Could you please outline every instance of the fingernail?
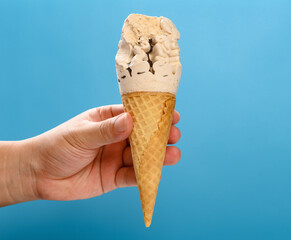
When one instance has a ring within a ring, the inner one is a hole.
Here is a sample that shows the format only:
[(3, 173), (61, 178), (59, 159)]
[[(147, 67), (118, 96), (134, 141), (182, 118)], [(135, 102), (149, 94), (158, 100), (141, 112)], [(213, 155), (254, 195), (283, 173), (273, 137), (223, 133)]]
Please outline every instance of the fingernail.
[(127, 128), (127, 114), (125, 113), (121, 114), (116, 120), (114, 126), (116, 131), (119, 132), (124, 132)]

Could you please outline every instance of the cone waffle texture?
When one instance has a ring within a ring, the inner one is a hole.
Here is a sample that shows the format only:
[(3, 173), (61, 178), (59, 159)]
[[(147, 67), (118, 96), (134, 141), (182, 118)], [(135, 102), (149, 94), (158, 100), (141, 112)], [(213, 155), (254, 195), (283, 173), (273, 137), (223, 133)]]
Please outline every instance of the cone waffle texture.
[(170, 130), (172, 122), (173, 113), (175, 106), (175, 95), (169, 93), (157, 92), (137, 92), (133, 93), (129, 93), (122, 96), (122, 99), (125, 111), (130, 113), (133, 118), (134, 124), (133, 130), (130, 137), (130, 142), (133, 160), (140, 196), (143, 212), (145, 224), (148, 228), (151, 223), (156, 197), (164, 160)]

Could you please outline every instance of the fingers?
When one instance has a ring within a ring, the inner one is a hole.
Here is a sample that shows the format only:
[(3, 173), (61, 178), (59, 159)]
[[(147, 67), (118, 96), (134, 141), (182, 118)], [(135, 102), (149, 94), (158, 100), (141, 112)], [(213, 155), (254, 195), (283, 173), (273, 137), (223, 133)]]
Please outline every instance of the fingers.
[[(130, 147), (127, 147), (128, 150), (124, 153), (126, 156), (125, 162), (128, 166), (123, 167), (118, 170), (116, 174), (116, 186), (119, 188), (126, 187), (137, 186), (137, 183), (135, 174), (134, 169), (132, 166), (132, 160), (131, 156)], [(169, 146), (171, 147), (167, 147), (165, 160), (164, 165), (173, 165), (177, 164), (181, 157), (181, 152), (178, 148), (174, 146)]]
[(180, 118), (180, 114), (175, 110), (173, 116), (173, 120), (172, 124), (177, 124), (179, 122)]
[(172, 126), (170, 132), (169, 137), (168, 144), (174, 144), (178, 142), (180, 140), (181, 134), (180, 130), (175, 126)]
[(133, 127), (132, 117), (128, 113), (124, 113), (117, 116), (103, 121), (97, 122), (89, 122), (77, 132), (79, 136), (75, 136), (81, 139), (85, 143), (86, 147), (91, 148), (89, 149), (96, 148), (109, 144), (119, 142), (129, 137)]
[(174, 146), (168, 146), (166, 150), (165, 161), (164, 160), (164, 165), (174, 165), (178, 163), (180, 161), (181, 157), (181, 153), (180, 149)]
[[(89, 110), (86, 112), (80, 115), (81, 118), (89, 120), (87, 124), (80, 129), (80, 131), (77, 131), (80, 136), (76, 136), (80, 142), (85, 142), (86, 147), (91, 148), (96, 148), (105, 145), (121, 141), (127, 138), (130, 134), (132, 130), (133, 126), (132, 118), (128, 112), (123, 114), (123, 105), (113, 105), (105, 106)], [(179, 139), (181, 134), (178, 128), (172, 126), (169, 139), (169, 144), (175, 144)], [(179, 123), (180, 115), (176, 110), (173, 115), (173, 124)], [(80, 122), (78, 117), (74, 119), (78, 122)]]
[[(166, 150), (164, 165), (174, 165), (178, 163), (181, 158), (181, 153), (180, 149), (174, 146), (168, 146)], [(123, 153), (123, 165), (129, 167), (133, 166), (133, 163), (130, 146), (126, 147)]]
[(89, 119), (91, 121), (96, 122), (105, 120), (109, 118), (115, 117), (115, 116), (119, 115), (124, 112), (122, 103), (117, 105), (110, 105), (94, 108), (87, 111), (83, 114), (86, 115)]
[[(124, 152), (123, 154), (124, 160), (124, 164), (125, 166), (121, 168), (117, 171), (115, 180), (117, 189), (118, 188), (136, 186), (137, 186), (137, 183), (135, 174), (132, 162), (130, 147), (127, 147)], [(164, 165), (174, 165), (178, 163), (181, 157), (181, 152), (177, 147), (173, 146), (168, 146), (170, 147), (167, 147)]]
[(134, 168), (132, 167), (123, 167), (119, 169), (116, 174), (116, 186), (119, 188), (126, 187), (137, 186), (137, 183), (135, 175)]
[[(119, 104), (115, 105), (110, 105), (94, 108), (87, 111), (80, 115), (82, 116), (86, 118), (86, 117), (91, 121), (97, 122), (100, 121), (106, 120), (106, 119), (114, 117), (124, 112), (123, 106), (122, 104)], [(175, 110), (173, 116), (173, 124), (177, 124), (179, 122), (180, 118), (180, 114)]]
[(131, 151), (131, 150), (130, 146), (128, 146), (124, 149), (123, 154), (123, 165), (126, 166), (132, 166), (133, 164), (132, 156)]

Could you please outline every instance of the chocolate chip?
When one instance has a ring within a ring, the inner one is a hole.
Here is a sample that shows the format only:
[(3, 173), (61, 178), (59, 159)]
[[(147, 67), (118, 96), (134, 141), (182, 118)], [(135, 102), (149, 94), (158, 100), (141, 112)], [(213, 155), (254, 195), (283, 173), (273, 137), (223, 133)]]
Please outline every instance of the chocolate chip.
[(123, 79), (126, 78), (125, 74), (124, 76), (120, 77)]
[(152, 52), (153, 48), (152, 39), (149, 39), (150, 49), (148, 53), (148, 54)]
[(152, 39), (150, 37), (149, 42), (151, 45), (152, 43)]
[(127, 69), (130, 75), (131, 78), (132, 76), (132, 70), (129, 66)]
[(137, 74), (142, 74), (146, 72), (144, 72), (137, 72)]
[(153, 62), (151, 60), (149, 55), (152, 51), (153, 50), (153, 46), (152, 39), (149, 39), (150, 49), (146, 54), (147, 54), (148, 62), (150, 66), (150, 70), (148, 71), (153, 72), (152, 65), (153, 67)]
[(153, 63), (150, 59), (148, 54), (148, 62), (150, 66), (151, 69), (153, 65)]

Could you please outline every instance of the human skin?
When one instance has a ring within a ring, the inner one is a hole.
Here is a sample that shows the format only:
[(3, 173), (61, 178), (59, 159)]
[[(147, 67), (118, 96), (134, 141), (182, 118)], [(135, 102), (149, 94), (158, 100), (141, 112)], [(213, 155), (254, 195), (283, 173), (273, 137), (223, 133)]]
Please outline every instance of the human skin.
[[(51, 130), (33, 138), (21, 141), (0, 142), (0, 207), (23, 202), (42, 199), (51, 200), (72, 200), (89, 198), (101, 195), (117, 188), (137, 186), (128, 139), (133, 127), (133, 122), (130, 114), (124, 113), (122, 105), (111, 105), (91, 109), (75, 117)], [(181, 151), (174, 146), (167, 146), (164, 165), (174, 165), (181, 159)], [(170, 131), (169, 144), (175, 144), (180, 138), (180, 131), (174, 124), (178, 123), (180, 115), (175, 111), (173, 117), (173, 124)]]

